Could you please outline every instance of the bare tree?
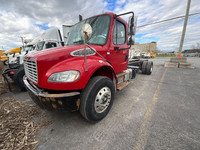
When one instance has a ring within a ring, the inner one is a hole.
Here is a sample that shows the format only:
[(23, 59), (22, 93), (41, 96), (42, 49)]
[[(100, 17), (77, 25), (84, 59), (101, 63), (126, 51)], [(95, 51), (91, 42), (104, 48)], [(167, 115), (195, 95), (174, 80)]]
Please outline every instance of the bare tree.
[(200, 42), (198, 42), (190, 47), (192, 48), (191, 49), (195, 50), (196, 49), (200, 49)]
[(191, 48), (192, 50), (196, 49), (195, 45), (192, 45)]
[(200, 42), (197, 42), (196, 45), (196, 49), (200, 49)]

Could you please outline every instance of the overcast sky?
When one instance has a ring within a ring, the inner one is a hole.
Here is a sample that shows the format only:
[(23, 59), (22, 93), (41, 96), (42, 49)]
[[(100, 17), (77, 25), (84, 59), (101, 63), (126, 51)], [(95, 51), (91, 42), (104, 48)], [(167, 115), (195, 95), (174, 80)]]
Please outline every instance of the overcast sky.
[[(62, 24), (71, 25), (78, 21), (78, 15), (81, 14), (85, 18), (104, 12), (110, 11), (118, 14), (129, 11), (134, 11), (138, 19), (137, 25), (139, 26), (145, 24), (178, 16), (184, 15), (186, 10), (187, 0), (116, 0), (39, 0), (0, 0), (0, 49), (4, 48), (6, 50), (20, 46), (21, 46), (21, 41), (19, 37), (22, 36), (28, 39), (33, 38), (43, 33), (47, 29), (54, 27), (57, 27), (61, 29)], [(138, 28), (136, 32), (136, 42), (145, 43), (147, 42), (156, 41), (159, 49), (166, 51), (173, 51), (179, 46), (184, 19), (179, 19), (168, 22), (144, 27)], [(198, 42), (200, 42), (200, 15), (197, 15), (189, 17), (184, 46), (183, 49), (189, 49)], [(200, 0), (192, 0), (190, 10), (190, 14), (200, 12)]]

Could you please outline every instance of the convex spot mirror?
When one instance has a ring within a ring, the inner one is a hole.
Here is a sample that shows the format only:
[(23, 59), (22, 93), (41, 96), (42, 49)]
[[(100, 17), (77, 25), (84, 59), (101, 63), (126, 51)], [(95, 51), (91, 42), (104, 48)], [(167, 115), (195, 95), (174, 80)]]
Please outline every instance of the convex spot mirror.
[(86, 24), (83, 25), (81, 33), (82, 33), (82, 36), (85, 41), (87, 41), (91, 38), (92, 34), (92, 29), (91, 25), (86, 23)]

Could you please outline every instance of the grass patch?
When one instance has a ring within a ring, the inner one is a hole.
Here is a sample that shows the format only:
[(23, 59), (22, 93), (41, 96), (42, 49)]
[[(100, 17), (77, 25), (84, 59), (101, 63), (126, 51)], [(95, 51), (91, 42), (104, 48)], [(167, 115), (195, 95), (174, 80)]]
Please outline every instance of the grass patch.
[(176, 57), (176, 55), (168, 55), (162, 54), (164, 55), (158, 55), (155, 57)]

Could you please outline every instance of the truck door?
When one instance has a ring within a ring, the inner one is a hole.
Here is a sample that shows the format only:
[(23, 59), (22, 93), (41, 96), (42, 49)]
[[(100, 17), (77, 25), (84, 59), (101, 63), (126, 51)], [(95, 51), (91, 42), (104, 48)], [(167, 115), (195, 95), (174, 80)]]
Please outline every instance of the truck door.
[(120, 21), (119, 20), (115, 20), (113, 33), (113, 37), (111, 43), (110, 55), (111, 63), (115, 71), (115, 73), (117, 73), (127, 69), (128, 61), (128, 48), (126, 35), (127, 33), (126, 29), (126, 25)]

